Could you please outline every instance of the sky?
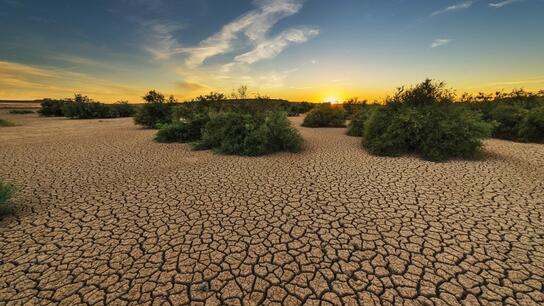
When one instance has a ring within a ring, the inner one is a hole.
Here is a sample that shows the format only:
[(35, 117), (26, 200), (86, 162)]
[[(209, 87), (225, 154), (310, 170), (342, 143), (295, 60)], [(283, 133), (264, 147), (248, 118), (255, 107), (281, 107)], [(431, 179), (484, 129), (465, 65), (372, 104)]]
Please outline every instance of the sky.
[(217, 91), (229, 94), (241, 85), (248, 85), (250, 95), (261, 95), (298, 101), (319, 101), (357, 97), (370, 100), (381, 100), (400, 86), (413, 84), (428, 78), (444, 81), (459, 93), (491, 92), (519, 88), (533, 91), (544, 89), (544, 0), (432, 0), (194, 0), (95, 0), (91, 1), (55, 0), (0, 0), (0, 99), (15, 99), (64, 98), (80, 93), (103, 102), (128, 101), (139, 102), (147, 90), (154, 89), (183, 101), (211, 91)]

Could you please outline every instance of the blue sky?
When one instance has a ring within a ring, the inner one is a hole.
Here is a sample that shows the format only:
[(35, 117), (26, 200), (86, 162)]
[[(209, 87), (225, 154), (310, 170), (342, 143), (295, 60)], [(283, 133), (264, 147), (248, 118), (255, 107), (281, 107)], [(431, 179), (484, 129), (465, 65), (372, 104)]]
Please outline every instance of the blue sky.
[(379, 99), (392, 92), (395, 87), (420, 81), (427, 77), (445, 81), (460, 92), (507, 90), (523, 87), (529, 90), (544, 89), (544, 0), (427, 1), (415, 0), (368, 1), (362, 0), (170, 0), (114, 0), (74, 1), (0, 0), (0, 99), (29, 99), (47, 97), (69, 97), (76, 91), (107, 102), (119, 100), (139, 101), (146, 90), (154, 88), (184, 100), (212, 90), (228, 93), (241, 84), (249, 85), (250, 92), (291, 99), (319, 101), (331, 96), (343, 99), (354, 96), (370, 99)]

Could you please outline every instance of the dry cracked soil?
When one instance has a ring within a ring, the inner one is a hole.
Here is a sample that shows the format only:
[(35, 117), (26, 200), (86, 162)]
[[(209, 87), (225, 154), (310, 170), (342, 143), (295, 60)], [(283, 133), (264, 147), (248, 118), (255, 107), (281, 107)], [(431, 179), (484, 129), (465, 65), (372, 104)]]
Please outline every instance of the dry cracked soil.
[[(343, 129), (299, 129), (307, 142), (301, 154), (279, 154), (255, 158), (216, 155), (210, 152), (192, 152), (189, 145), (153, 143), (153, 131), (136, 128), (130, 119), (74, 121), (30, 115), (20, 116), (0, 114), (21, 126), (0, 128), (0, 176), (16, 183), (19, 190), (13, 201), (17, 208), (15, 214), (0, 221), (0, 304), (121, 305), (260, 305), (544, 305), (544, 146), (493, 140), (486, 141), (486, 160), (430, 163), (414, 157), (392, 158), (372, 157), (360, 148), (359, 139), (345, 136)], [(301, 119), (294, 117), (293, 123), (299, 127)]]

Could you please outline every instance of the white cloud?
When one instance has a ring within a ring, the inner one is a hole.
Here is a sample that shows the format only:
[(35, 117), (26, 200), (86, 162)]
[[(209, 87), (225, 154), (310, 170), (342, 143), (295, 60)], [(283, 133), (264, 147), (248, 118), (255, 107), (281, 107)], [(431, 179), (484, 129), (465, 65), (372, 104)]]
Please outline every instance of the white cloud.
[(431, 44), (430, 46), (431, 48), (435, 48), (443, 46), (452, 42), (453, 42), (453, 39), (435, 39)]
[(268, 37), (268, 33), (273, 26), (282, 19), (297, 13), (302, 7), (302, 0), (260, 0), (255, 2), (257, 7), (231, 22), (223, 26), (219, 32), (202, 41), (196, 47), (181, 47), (175, 37), (174, 32), (178, 29), (156, 23), (152, 29), (155, 37), (156, 46), (145, 48), (157, 59), (167, 59), (176, 54), (186, 54), (185, 64), (192, 69), (201, 65), (209, 58), (237, 50), (248, 45), (253, 46), (253, 50), (234, 57), (237, 62), (250, 64), (261, 60), (275, 57), (291, 44), (305, 42), (319, 33), (317, 28), (296, 27), (288, 29), (274, 37)]
[(287, 47), (291, 44), (296, 43), (303, 43), (316, 36), (319, 34), (319, 30), (315, 28), (294, 28), (285, 31), (273, 38), (260, 43), (251, 51), (240, 55), (234, 58), (236, 61), (248, 64), (251, 64), (264, 59), (268, 59), (276, 57), (279, 54)]
[(466, 2), (457, 4), (449, 6), (441, 10), (431, 13), (430, 16), (434, 16), (449, 12), (454, 11), (456, 11), (469, 8), (472, 6), (473, 2), (472, 1), (468, 1)]
[(523, 1), (524, 0), (505, 0), (505, 1), (494, 3), (489, 3), (489, 6), (492, 7), (497, 8), (501, 8), (507, 5), (509, 5), (518, 2)]

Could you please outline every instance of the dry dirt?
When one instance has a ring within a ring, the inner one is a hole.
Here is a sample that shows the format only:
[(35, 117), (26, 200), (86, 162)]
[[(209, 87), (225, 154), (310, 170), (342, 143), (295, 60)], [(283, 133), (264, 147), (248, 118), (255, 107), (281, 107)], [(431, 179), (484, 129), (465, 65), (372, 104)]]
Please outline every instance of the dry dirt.
[(165, 145), (152, 142), (153, 131), (136, 128), (130, 119), (74, 121), (62, 119), (39, 119), (34, 115), (0, 115), (22, 126), (0, 128), (0, 176), (15, 182), (20, 189), (14, 201), (19, 208), (15, 215), (0, 221), (0, 304), (74, 304), (104, 305), (142, 304), (247, 305), (265, 304), (350, 305), (457, 305), (544, 305), (544, 146), (492, 140), (486, 142), (486, 161), (459, 161), (437, 164), (411, 157), (399, 158), (372, 157), (359, 147), (359, 140), (343, 135), (344, 129), (301, 129), (307, 145), (302, 154), (280, 154), (259, 158), (245, 158), (190, 151), (189, 145)]

